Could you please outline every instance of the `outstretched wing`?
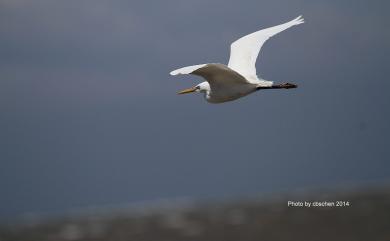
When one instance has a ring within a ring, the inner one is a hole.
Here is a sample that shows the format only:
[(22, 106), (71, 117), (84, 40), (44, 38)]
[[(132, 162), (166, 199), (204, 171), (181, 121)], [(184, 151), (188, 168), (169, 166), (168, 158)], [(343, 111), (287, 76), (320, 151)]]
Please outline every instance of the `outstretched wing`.
[(237, 40), (231, 44), (231, 49), (229, 62), (228, 67), (234, 70), (239, 73), (251, 82), (251, 80), (257, 80), (255, 63), (262, 46), (269, 38), (295, 25), (298, 25), (305, 22), (301, 15), (295, 19), (283, 24), (261, 30), (258, 31), (245, 36)]
[(209, 64), (204, 64), (184, 67), (173, 71), (169, 74), (173, 75), (186, 74), (191, 74), (203, 77), (209, 83), (212, 90), (223, 89), (227, 87), (231, 87), (233, 85), (245, 85), (250, 84), (244, 77), (235, 71), (226, 66), (222, 64), (211, 63)]
[(179, 69), (174, 70), (170, 72), (170, 75), (174, 75), (187, 74), (192, 74), (192, 72), (196, 70), (204, 67), (209, 64), (199, 64), (201, 65), (196, 65), (184, 67)]

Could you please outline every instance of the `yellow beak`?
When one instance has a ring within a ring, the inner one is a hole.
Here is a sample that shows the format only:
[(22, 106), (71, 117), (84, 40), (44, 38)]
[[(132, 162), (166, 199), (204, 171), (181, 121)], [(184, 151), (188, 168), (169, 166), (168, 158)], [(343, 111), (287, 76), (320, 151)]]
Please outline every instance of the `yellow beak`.
[(185, 89), (177, 93), (180, 94), (186, 94), (191, 93), (196, 91), (196, 88), (194, 87), (186, 89)]

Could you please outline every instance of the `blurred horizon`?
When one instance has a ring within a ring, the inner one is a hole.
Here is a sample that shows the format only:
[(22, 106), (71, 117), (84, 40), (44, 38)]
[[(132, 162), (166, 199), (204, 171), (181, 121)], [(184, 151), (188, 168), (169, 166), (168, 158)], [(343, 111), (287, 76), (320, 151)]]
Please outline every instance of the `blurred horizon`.
[[(349, 196), (360, 195), (370, 195), (380, 193), (387, 194), (390, 189), (390, 182), (385, 180), (376, 180), (378, 181), (366, 182), (361, 185), (355, 183), (351, 185), (351, 183), (339, 183), (334, 186), (298, 187), (293, 189), (273, 191), (267, 191), (259, 193), (250, 193), (237, 195), (233, 194), (229, 196), (211, 196), (197, 198), (188, 196), (179, 196), (163, 198), (158, 198), (146, 200), (140, 200), (131, 202), (111, 203), (97, 205), (95, 204), (88, 204), (84, 206), (78, 206), (70, 207), (60, 210), (48, 211), (44, 212), (39, 210), (27, 212), (14, 216), (0, 219), (0, 227), (6, 228), (30, 226), (35, 226), (68, 219), (88, 219), (88, 217), (98, 216), (104, 218), (115, 217), (120, 215), (137, 217), (139, 214), (158, 213), (165, 210), (178, 210), (211, 205), (215, 206), (229, 204), (244, 202), (249, 202), (272, 203), (274, 200), (279, 202), (287, 197), (293, 197), (299, 200), (305, 201), (309, 196), (311, 200), (322, 201), (337, 201), (334, 199), (329, 199), (329, 197), (336, 197), (339, 195)], [(285, 208), (288, 203), (281, 203), (280, 208)], [(363, 205), (360, 202), (353, 205)]]
[[(135, 239), (148, 240), (214, 240), (256, 240), (261, 237), (270, 240), (351, 240), (387, 240), (389, 233), (388, 225), (390, 218), (388, 211), (390, 207), (390, 194), (388, 188), (366, 191), (322, 191), (318, 193), (307, 193), (285, 194), (271, 198), (246, 198), (242, 199), (206, 202), (191, 202), (187, 200), (166, 201), (122, 207), (118, 207), (109, 210), (93, 209), (86, 210), (82, 213), (74, 213), (57, 218), (31, 218), (27, 222), (15, 224), (0, 225), (0, 238), (6, 240), (94, 240), (131, 240)], [(287, 205), (291, 202), (299, 202), (312, 203), (312, 207)], [(315, 203), (326, 201), (330, 206), (319, 206)]]

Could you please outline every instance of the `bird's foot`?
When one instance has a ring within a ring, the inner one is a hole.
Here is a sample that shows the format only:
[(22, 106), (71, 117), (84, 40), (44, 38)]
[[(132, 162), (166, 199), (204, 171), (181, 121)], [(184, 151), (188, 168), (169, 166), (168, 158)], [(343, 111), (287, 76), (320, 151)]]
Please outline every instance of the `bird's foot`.
[(293, 88), (297, 88), (297, 85), (296, 84), (288, 83), (282, 83), (284, 84), (280, 84), (281, 89), (282, 88), (289, 89)]

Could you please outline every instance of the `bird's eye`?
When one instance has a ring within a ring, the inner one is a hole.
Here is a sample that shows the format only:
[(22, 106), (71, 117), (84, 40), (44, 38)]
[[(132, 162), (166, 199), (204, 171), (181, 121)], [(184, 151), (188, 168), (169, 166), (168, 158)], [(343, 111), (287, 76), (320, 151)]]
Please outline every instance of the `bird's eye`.
[(195, 89), (200, 90), (200, 86), (196, 86)]

